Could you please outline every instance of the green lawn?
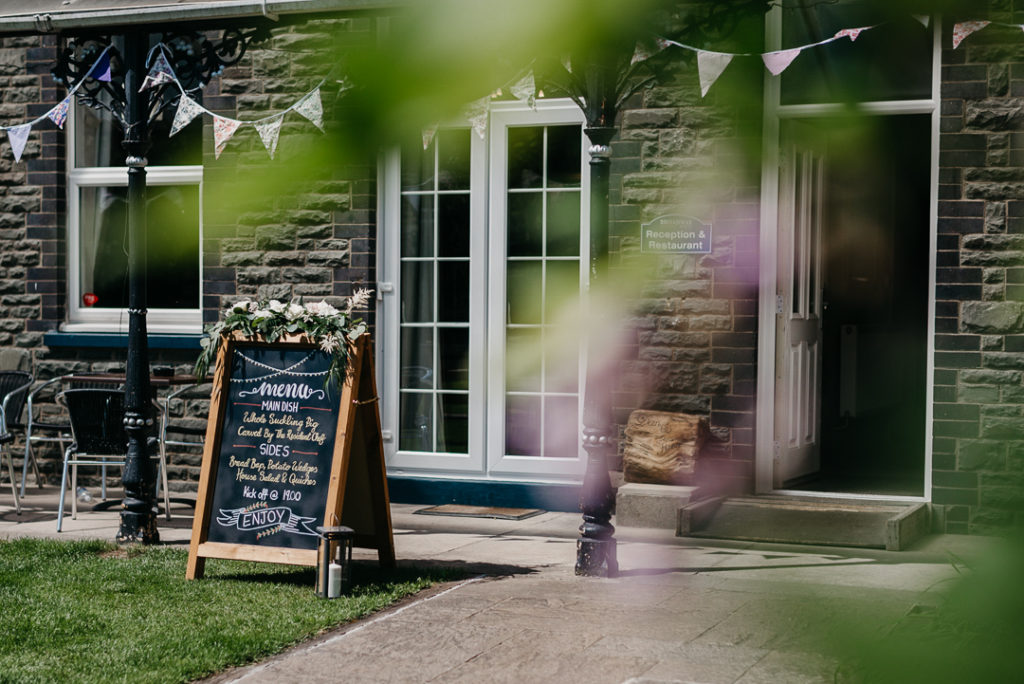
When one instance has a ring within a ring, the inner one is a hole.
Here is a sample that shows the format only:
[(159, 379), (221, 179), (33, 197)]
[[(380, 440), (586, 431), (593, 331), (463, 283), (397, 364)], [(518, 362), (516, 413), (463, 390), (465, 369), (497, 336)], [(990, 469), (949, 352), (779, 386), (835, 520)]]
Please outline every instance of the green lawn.
[(186, 681), (264, 657), (333, 626), (362, 617), (401, 598), (453, 576), (442, 571), (405, 569), (382, 571), (373, 564), (356, 565), (349, 596), (333, 600), (318, 599), (313, 592), (314, 570), (307, 568), (215, 560), (207, 561), (205, 580), (185, 581), (186, 550), (163, 548), (133, 548), (123, 552), (104, 542), (67, 542), (25, 539), (0, 543), (0, 682), (55, 681), (104, 681), (159, 682)]

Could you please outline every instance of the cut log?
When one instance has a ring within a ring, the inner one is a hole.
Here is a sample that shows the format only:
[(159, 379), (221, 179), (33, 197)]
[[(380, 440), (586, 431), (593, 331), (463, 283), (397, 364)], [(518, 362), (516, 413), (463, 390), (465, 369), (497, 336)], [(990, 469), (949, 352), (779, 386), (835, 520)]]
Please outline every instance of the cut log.
[(625, 432), (626, 439), (623, 454), (624, 479), (629, 482), (681, 485), (695, 484), (696, 464), (698, 455), (706, 439), (708, 432), (707, 419), (703, 416), (651, 410), (636, 410), (631, 413)]

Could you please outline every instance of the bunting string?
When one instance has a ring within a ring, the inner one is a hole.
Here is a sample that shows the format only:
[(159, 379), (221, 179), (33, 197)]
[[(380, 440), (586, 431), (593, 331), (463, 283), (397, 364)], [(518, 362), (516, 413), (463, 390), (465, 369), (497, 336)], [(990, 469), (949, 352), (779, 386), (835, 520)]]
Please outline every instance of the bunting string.
[[(272, 160), (275, 156), (284, 117), (293, 111), (324, 131), (321, 90), (327, 81), (327, 76), (288, 108), (260, 118), (245, 120), (222, 116), (202, 106), (193, 96), (198, 89), (187, 90), (178, 78), (168, 58), (169, 48), (161, 42), (152, 48), (146, 60), (148, 71), (138, 92), (159, 86), (173, 84), (180, 93), (170, 133), (174, 135), (200, 115), (207, 114), (214, 118), (215, 157), (219, 157), (228, 142), (241, 126), (253, 126)], [(828, 38), (808, 44), (758, 54), (712, 51), (660, 37), (653, 38), (652, 46), (638, 42), (630, 63), (634, 66), (671, 47), (675, 47), (696, 53), (701, 98), (705, 96), (735, 58), (759, 57), (768, 71), (775, 76), (781, 75), (804, 50), (820, 47), (844, 39), (854, 42), (865, 32), (877, 28), (879, 24), (841, 29)], [(31, 129), (46, 119), (62, 129), (65, 124), (72, 100), (87, 79), (109, 82), (111, 78), (110, 46), (106, 46), (88, 72), (68, 92), (63, 99), (42, 115), (23, 123), (0, 126), (7, 134), (16, 161), (20, 163)], [(507, 87), (513, 97), (535, 109), (538, 94), (532, 69), (513, 79), (493, 93), (468, 104), (465, 115), (475, 132), (482, 138), (485, 134), (491, 99)], [(1024, 25), (984, 20), (956, 22), (952, 32), (952, 49), (956, 49), (971, 35), (989, 26), (1002, 26), (1024, 31)], [(438, 127), (436, 123), (422, 129), (422, 139), (424, 150), (431, 144)], [(911, 15), (925, 26), (929, 26), (929, 16)], [(344, 80), (339, 80), (341, 94), (352, 87)], [(563, 58), (563, 66), (571, 72), (572, 66), (568, 58)]]
[[(320, 91), (327, 81), (326, 77), (286, 109), (257, 119), (243, 120), (221, 116), (202, 106), (191, 96), (199, 89), (187, 90), (176, 75), (167, 56), (168, 47), (160, 42), (152, 48), (146, 60), (148, 71), (138, 92), (166, 84), (173, 84), (180, 93), (169, 135), (173, 136), (199, 115), (207, 114), (214, 118), (215, 156), (218, 158), (229, 140), (242, 125), (250, 125), (254, 127), (272, 159), (276, 152), (280, 132), (285, 114), (295, 111), (323, 131), (323, 110)], [(72, 100), (88, 78), (108, 82), (111, 78), (110, 52), (111, 46), (107, 46), (86, 73), (68, 92), (63, 99), (45, 113), (25, 123), (0, 126), (7, 134), (16, 162), (20, 162), (31, 131), (36, 124), (48, 119), (59, 128), (64, 128)], [(346, 81), (338, 80), (342, 93), (351, 87)]]

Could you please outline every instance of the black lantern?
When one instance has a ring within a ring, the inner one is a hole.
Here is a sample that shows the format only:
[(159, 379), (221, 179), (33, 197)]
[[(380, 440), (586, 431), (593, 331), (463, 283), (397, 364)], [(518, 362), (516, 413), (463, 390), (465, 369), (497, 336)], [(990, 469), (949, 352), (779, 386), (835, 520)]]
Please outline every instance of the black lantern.
[(321, 598), (337, 598), (346, 591), (350, 583), (352, 552), (354, 533), (352, 528), (344, 526), (316, 527), (316, 530), (320, 537), (318, 548), (318, 566), (316, 588), (316, 595)]

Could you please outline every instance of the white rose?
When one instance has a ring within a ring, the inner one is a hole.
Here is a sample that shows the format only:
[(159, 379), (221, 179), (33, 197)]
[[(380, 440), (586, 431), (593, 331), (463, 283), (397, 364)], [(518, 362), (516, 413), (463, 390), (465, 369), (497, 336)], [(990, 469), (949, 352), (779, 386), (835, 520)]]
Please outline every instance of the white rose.
[(269, 301), (268, 307), (272, 312), (277, 313), (284, 311), (285, 305), (278, 300), (274, 299)]
[(233, 305), (228, 309), (228, 313), (241, 312), (248, 312), (251, 310), (252, 302), (249, 300), (240, 300)]
[(289, 318), (295, 319), (300, 318), (305, 314), (305, 310), (303, 306), (293, 302), (288, 305), (286, 313)]

